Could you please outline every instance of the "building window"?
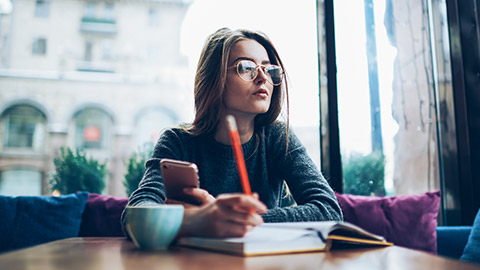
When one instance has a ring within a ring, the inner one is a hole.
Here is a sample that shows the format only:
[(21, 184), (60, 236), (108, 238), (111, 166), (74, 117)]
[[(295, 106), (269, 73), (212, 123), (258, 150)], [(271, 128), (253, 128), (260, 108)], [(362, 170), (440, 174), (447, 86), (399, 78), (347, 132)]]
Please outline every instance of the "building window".
[(50, 0), (36, 0), (35, 12), (35, 16), (38, 17), (47, 17), (49, 16), (50, 4)]
[(89, 109), (85, 109), (77, 113), (74, 118), (75, 126), (75, 144), (77, 148), (90, 149), (104, 149), (108, 147), (108, 143), (110, 140), (111, 128), (113, 124), (110, 116), (103, 111), (98, 109), (90, 108)]
[(35, 38), (33, 42), (32, 50), (32, 54), (35, 55), (46, 55), (47, 49), (47, 42), (46, 38)]
[(3, 144), (5, 148), (23, 148), (32, 149), (36, 151), (40, 151), (44, 149), (46, 134), (46, 116), (38, 110), (30, 106), (24, 105), (18, 105), (7, 110), (4, 115), (3, 119), (4, 127), (4, 136)]
[(85, 11), (85, 17), (90, 18), (95, 18), (95, 13), (96, 7), (95, 3), (91, 2), (89, 2), (86, 4)]
[(39, 171), (31, 169), (17, 168), (3, 171), (0, 176), (0, 195), (17, 196), (34, 196), (41, 195), (42, 191), (42, 173)]
[(112, 60), (113, 58), (113, 44), (112, 40), (106, 39), (104, 40), (103, 40), (101, 44), (102, 46), (102, 59), (105, 60)]
[(104, 9), (104, 19), (111, 20), (115, 19), (114, 18), (114, 4), (112, 3), (106, 3)]
[(159, 10), (154, 8), (150, 8), (148, 12), (148, 22), (150, 26), (159, 26), (160, 24), (160, 12)]
[(93, 58), (93, 43), (89, 41), (88, 40), (85, 44), (85, 48), (84, 59), (86, 62), (91, 62)]

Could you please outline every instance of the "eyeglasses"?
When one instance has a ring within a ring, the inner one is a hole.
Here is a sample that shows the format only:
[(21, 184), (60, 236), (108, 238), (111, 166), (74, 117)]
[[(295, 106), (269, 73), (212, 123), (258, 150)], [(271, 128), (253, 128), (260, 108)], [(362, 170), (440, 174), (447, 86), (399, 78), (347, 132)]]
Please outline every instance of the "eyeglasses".
[(236, 68), (237, 73), (242, 80), (249, 81), (254, 81), (258, 74), (258, 69), (261, 68), (267, 78), (267, 81), (276, 87), (282, 83), (283, 75), (283, 71), (281, 67), (277, 65), (270, 64), (262, 65), (256, 65), (253, 61), (247, 60), (241, 60), (235, 65), (227, 68), (227, 69)]

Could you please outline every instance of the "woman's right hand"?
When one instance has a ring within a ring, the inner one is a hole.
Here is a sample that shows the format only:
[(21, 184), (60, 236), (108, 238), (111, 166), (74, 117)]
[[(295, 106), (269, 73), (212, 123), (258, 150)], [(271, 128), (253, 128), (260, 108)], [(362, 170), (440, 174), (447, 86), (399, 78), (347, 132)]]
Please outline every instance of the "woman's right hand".
[(183, 222), (177, 237), (188, 236), (233, 237), (240, 237), (253, 228), (263, 223), (263, 219), (259, 214), (267, 212), (267, 208), (262, 202), (258, 200), (258, 195), (250, 196), (242, 194), (226, 194), (218, 196), (216, 199), (209, 201), (198, 207), (185, 208)]
[(192, 208), (207, 204), (215, 201), (215, 197), (214, 197), (207, 191), (203, 189), (199, 188), (185, 188), (184, 187), (183, 192), (191, 197), (193, 202), (195, 200), (194, 204), (182, 201), (175, 200), (167, 198), (165, 201), (166, 204), (180, 204), (184, 206), (186, 208)]

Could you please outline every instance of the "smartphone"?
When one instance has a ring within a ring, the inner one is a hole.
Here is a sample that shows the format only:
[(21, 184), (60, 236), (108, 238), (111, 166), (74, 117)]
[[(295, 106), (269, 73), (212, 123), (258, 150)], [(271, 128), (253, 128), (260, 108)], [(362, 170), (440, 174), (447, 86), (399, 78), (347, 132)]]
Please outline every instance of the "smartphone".
[(199, 201), (195, 199), (195, 197), (190, 196), (184, 193), (183, 189), (187, 187), (198, 188), (199, 184), (198, 169), (195, 163), (188, 162), (171, 159), (160, 159), (160, 166), (167, 198), (185, 202), (193, 204), (199, 204)]

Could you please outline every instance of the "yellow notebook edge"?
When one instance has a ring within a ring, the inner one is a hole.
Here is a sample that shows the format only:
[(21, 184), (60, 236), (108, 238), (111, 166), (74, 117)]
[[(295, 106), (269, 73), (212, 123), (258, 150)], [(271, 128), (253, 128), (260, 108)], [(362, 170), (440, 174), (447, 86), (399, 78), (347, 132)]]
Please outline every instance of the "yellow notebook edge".
[(350, 237), (338, 235), (330, 235), (326, 238), (332, 241), (328, 241), (328, 242), (335, 241), (342, 241), (363, 244), (375, 246), (392, 246), (395, 245), (391, 242), (387, 242), (386, 240), (382, 241), (369, 239), (358, 238), (354, 237)]

